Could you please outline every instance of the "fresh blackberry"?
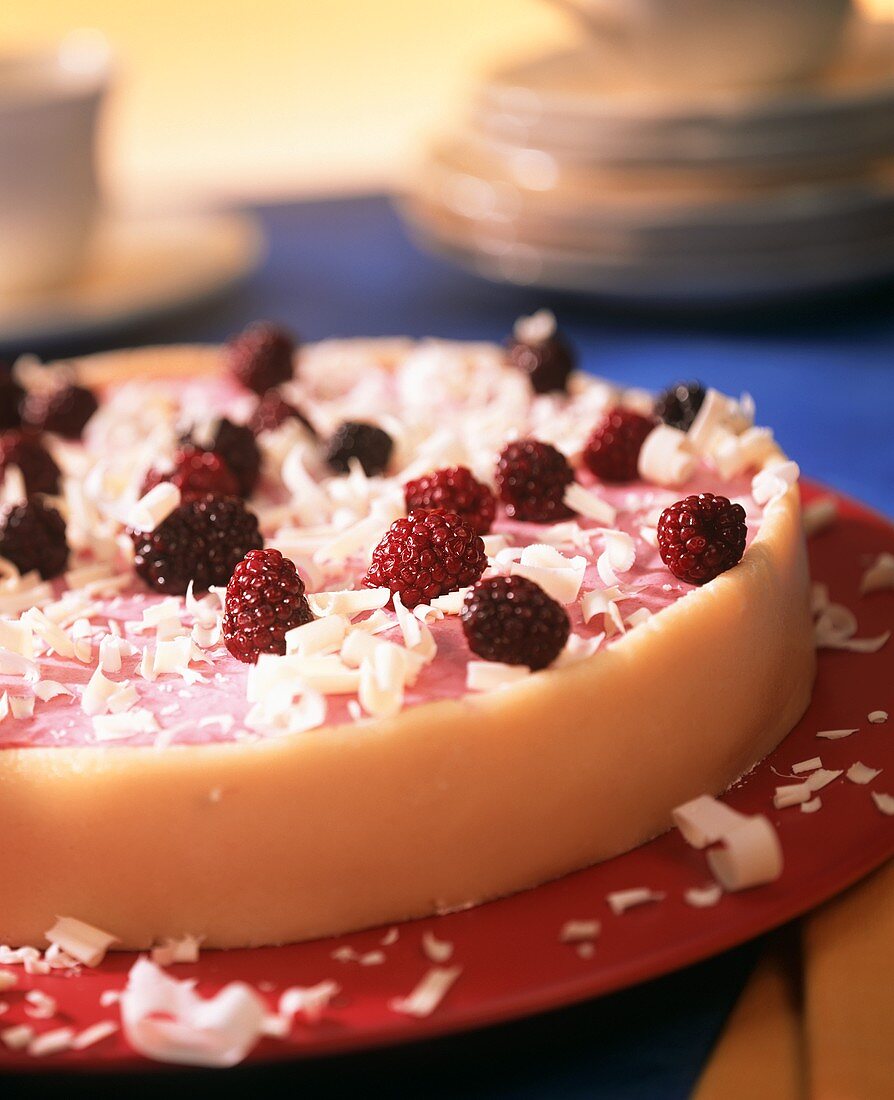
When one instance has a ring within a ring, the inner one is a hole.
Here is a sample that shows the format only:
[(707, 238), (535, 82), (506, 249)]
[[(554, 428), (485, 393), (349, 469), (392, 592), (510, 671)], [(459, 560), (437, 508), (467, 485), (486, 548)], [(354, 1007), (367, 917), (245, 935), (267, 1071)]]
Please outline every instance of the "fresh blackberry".
[(555, 660), (564, 648), (570, 632), (570, 623), (566, 610), (533, 581), (521, 576), (498, 576), (478, 581), (466, 596), (461, 616), (463, 630), (471, 651), (485, 660), (514, 665), (523, 665), (535, 670), (545, 668)]
[(0, 556), (12, 562), (22, 574), (36, 570), (44, 580), (52, 579), (64, 572), (69, 561), (69, 548), (66, 537), (66, 523), (58, 511), (34, 496), (25, 503), (8, 507), (0, 511)]
[(195, 447), (185, 446), (175, 453), (173, 469), (165, 472), (153, 467), (147, 474), (141, 492), (142, 496), (163, 481), (172, 482), (180, 491), (182, 500), (187, 500), (213, 493), (224, 496), (239, 496), (240, 488), (236, 478), (220, 455), (212, 451), (205, 451)]
[(236, 566), (250, 550), (261, 549), (263, 542), (256, 517), (246, 509), (240, 498), (209, 495), (184, 502), (153, 531), (130, 531), (135, 553), (134, 568), (150, 587), (165, 594), (184, 595), (191, 579), (197, 591), (206, 591), (211, 585), (222, 586), (227, 584)]
[(685, 432), (689, 430), (704, 401), (706, 390), (702, 383), (695, 381), (680, 382), (669, 388), (657, 397), (655, 405), (655, 414), (662, 422)]
[(221, 418), (213, 424), (210, 441), (206, 446), (200, 445), (191, 433), (185, 436), (180, 441), (188, 446), (215, 453), (222, 458), (236, 479), (240, 495), (248, 498), (256, 487), (260, 477), (262, 457), (254, 433), (250, 427), (232, 422), (227, 418)]
[(275, 549), (251, 550), (236, 566), (227, 586), (223, 624), (223, 637), (228, 650), (239, 660), (248, 663), (255, 663), (261, 653), (286, 654), (285, 633), (314, 619), (305, 597), (305, 586), (293, 563)]
[(564, 503), (564, 493), (574, 479), (573, 472), (565, 457), (552, 445), (532, 439), (523, 439), (508, 443), (499, 457), (496, 473), (498, 493), (509, 517), (524, 521), (548, 523), (569, 518), (573, 513)]
[(532, 388), (537, 393), (566, 392), (568, 380), (576, 365), (576, 358), (572, 347), (560, 333), (555, 332), (541, 340), (524, 341), (514, 336), (507, 341), (507, 355), (509, 363), (528, 377)]
[(744, 554), (747, 532), (745, 511), (741, 505), (731, 503), (729, 499), (709, 493), (702, 493), (684, 498), (662, 512), (657, 529), (658, 546), (661, 558), (675, 576), (681, 580), (696, 585), (704, 584), (736, 565)]
[(242, 385), (260, 395), (292, 378), (295, 341), (292, 335), (281, 327), (268, 322), (261, 321), (250, 325), (241, 333), (231, 339), (226, 348), (226, 355), (230, 371)]
[(467, 468), (459, 466), (437, 470), (407, 483), (404, 488), (407, 510), (441, 508), (456, 513), (466, 520), (479, 535), (488, 534), (494, 521), (496, 501), (489, 487), (479, 482)]
[(637, 464), (641, 448), (654, 426), (654, 420), (627, 409), (616, 407), (608, 412), (589, 438), (583, 452), (582, 459), (587, 468), (602, 481), (611, 482), (634, 481), (638, 476)]
[(481, 576), (487, 564), (483, 541), (469, 524), (454, 512), (437, 509), (410, 512), (409, 517), (396, 520), (374, 550), (371, 564), (363, 583), (368, 587), (385, 587), (399, 594), (404, 605), (409, 608), (474, 583)]
[(29, 393), (23, 405), (23, 421), (29, 426), (39, 430), (50, 431), (69, 439), (75, 440), (80, 438), (88, 422), (98, 409), (98, 402), (93, 392), (88, 388), (73, 384), (67, 384), (60, 387)]
[(9, 466), (16, 466), (21, 470), (28, 495), (39, 493), (54, 495), (60, 491), (60, 470), (43, 443), (39, 434), (32, 431), (9, 430), (0, 434), (0, 481), (1, 483)]
[(308, 432), (313, 438), (317, 438), (317, 433), (314, 427), (301, 410), (286, 400), (278, 390), (271, 389), (261, 397), (249, 423), (250, 428), (256, 435), (265, 431), (273, 431), (277, 429), (290, 419), (298, 421)]
[(388, 466), (393, 450), (393, 442), (389, 434), (376, 425), (357, 421), (347, 421), (342, 423), (329, 440), (326, 455), (327, 464), (335, 473), (344, 474), (349, 472), (351, 459), (358, 459), (365, 474), (369, 477), (384, 473)]

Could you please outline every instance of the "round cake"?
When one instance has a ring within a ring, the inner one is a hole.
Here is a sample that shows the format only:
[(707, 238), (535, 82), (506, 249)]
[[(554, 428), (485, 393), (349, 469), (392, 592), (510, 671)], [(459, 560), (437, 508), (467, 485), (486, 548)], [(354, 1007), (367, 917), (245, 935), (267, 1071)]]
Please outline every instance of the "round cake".
[[(750, 402), (687, 384), (656, 398), (573, 370), (568, 348), (542, 315), (521, 325), (508, 347), (429, 340), (330, 341), (292, 351), (277, 332), (255, 328), (226, 348), (183, 346), (110, 353), (49, 369), (17, 371), (33, 406), (50, 387), (91, 389), (99, 406), (79, 432), (67, 432), (65, 418), (0, 435), (4, 503), (0, 548), (0, 829), (5, 851), (0, 943), (37, 945), (60, 913), (108, 930), (123, 948), (141, 948), (188, 933), (212, 948), (280, 944), (461, 908), (532, 886), (628, 850), (670, 827), (672, 808), (702, 793), (720, 794), (780, 742), (806, 709), (815, 671), (809, 588), (795, 468), (754, 420)], [(17, 435), (55, 461), (58, 484), (31, 488), (40, 466)], [(60, 568), (48, 551), (61, 536), (69, 556)], [(64, 536), (44, 515), (50, 509), (63, 516)]]

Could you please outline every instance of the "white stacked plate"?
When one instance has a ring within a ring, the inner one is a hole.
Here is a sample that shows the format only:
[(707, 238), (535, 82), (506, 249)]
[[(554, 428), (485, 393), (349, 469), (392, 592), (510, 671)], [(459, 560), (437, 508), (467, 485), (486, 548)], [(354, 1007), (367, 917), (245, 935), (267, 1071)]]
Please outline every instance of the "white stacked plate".
[(806, 292), (854, 283), (894, 272), (894, 25), (864, 22), (856, 26), (836, 65), (812, 86), (789, 86), (768, 94), (706, 94), (689, 101), (643, 93), (627, 75), (595, 60), (585, 48), (535, 60), (495, 74), (478, 89), (468, 121), (455, 136), (432, 144), (401, 207), (422, 241), (491, 278), (648, 301), (733, 300)]

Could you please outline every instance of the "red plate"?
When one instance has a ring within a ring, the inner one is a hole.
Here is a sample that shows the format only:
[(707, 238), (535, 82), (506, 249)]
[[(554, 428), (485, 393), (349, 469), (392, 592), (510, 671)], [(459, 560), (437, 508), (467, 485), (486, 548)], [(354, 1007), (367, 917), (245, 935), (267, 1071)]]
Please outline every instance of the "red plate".
[[(379, 947), (384, 929), (329, 940), (278, 948), (205, 953), (197, 965), (172, 968), (177, 977), (199, 979), (199, 990), (206, 995), (237, 978), (260, 988), (274, 1010), (281, 989), (335, 978), (343, 991), (324, 1020), (313, 1026), (297, 1020), (287, 1040), (264, 1039), (250, 1057), (255, 1060), (283, 1059), (385, 1045), (500, 1022), (617, 990), (711, 956), (797, 916), (848, 886), (894, 854), (894, 817), (885, 817), (871, 800), (870, 791), (894, 794), (894, 697), (890, 645), (874, 655), (822, 651), (817, 685), (808, 714), (778, 749), (726, 797), (730, 804), (746, 812), (766, 812), (777, 825), (785, 856), (785, 873), (776, 884), (725, 897), (714, 908), (693, 909), (681, 897), (687, 888), (710, 882), (703, 853), (688, 848), (675, 830), (626, 855), (534, 890), (464, 912), (405, 924), (382, 965), (364, 967), (331, 959), (336, 944), (348, 943), (361, 953)], [(862, 636), (874, 636), (894, 625), (894, 592), (879, 592), (860, 599), (857, 584), (867, 561), (884, 549), (894, 553), (894, 526), (864, 507), (839, 496), (841, 519), (811, 541), (813, 577), (828, 584), (833, 599), (856, 610)], [(117, 1009), (98, 1006), (101, 991), (122, 987), (134, 955), (111, 955), (99, 969), (72, 976), (21, 977), (19, 986), (2, 997), (11, 1006), (0, 1019), (0, 1028), (27, 1021), (41, 1031), (117, 1018)], [(772, 810), (772, 791), (795, 762), (818, 755), (826, 768), (846, 768), (858, 760), (884, 771), (869, 787), (854, 785), (843, 776), (822, 791), (822, 808), (817, 814)], [(420, 950), (421, 934), (428, 929), (455, 945), (453, 959), (464, 971), (440, 1007), (426, 1020), (413, 1020), (389, 1010), (389, 999), (409, 992), (430, 966)], [(0, 1048), (1, 1068), (144, 1069), (150, 1064), (131, 1051), (119, 1033), (90, 1049), (37, 1059)], [(603, 927), (592, 958), (580, 958), (572, 946), (559, 944), (558, 933), (566, 919), (599, 918)], [(666, 893), (665, 900), (613, 916), (604, 900), (607, 892), (641, 885)], [(48, 1022), (28, 1020), (22, 992), (40, 988), (57, 999), (60, 1014)], [(817, 730), (858, 727), (860, 732), (842, 741), (817, 740)], [(893, 713), (888, 724), (869, 724), (868, 712), (881, 709)], [(804, 496), (814, 498), (821, 490), (808, 486)]]

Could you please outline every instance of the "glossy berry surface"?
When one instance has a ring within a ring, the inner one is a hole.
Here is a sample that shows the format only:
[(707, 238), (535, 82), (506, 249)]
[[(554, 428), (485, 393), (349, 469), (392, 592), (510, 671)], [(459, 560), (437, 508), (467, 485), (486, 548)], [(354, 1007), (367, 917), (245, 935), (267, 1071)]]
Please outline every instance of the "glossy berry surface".
[(60, 512), (36, 498), (31, 498), (26, 503), (8, 507), (0, 511), (0, 556), (12, 562), (22, 575), (35, 569), (45, 581), (61, 574), (67, 568), (69, 557), (69, 548), (66, 537), (66, 524)]
[(408, 482), (404, 487), (407, 510), (441, 508), (456, 513), (466, 520), (477, 534), (482, 535), (489, 533), (495, 517), (496, 503), (494, 495), (490, 488), (477, 480), (467, 467), (451, 467), (438, 470)]
[(638, 476), (637, 466), (640, 449), (655, 425), (653, 420), (632, 411), (618, 407), (610, 410), (593, 431), (584, 449), (582, 459), (585, 466), (599, 479), (606, 482), (624, 482), (636, 480)]
[(305, 596), (305, 585), (292, 562), (275, 549), (251, 550), (236, 566), (227, 586), (223, 624), (223, 637), (229, 652), (241, 662), (255, 663), (261, 653), (284, 655), (286, 651), (285, 635), (290, 630), (313, 621), (313, 616)]
[(272, 388), (261, 398), (252, 415), (249, 425), (252, 431), (256, 434), (265, 431), (274, 431), (290, 420), (294, 420), (301, 424), (313, 437), (317, 437), (316, 431), (311, 423), (301, 410), (286, 400), (278, 390)]
[(165, 594), (184, 595), (191, 579), (197, 591), (206, 591), (211, 585), (222, 586), (227, 584), (236, 566), (250, 550), (262, 548), (263, 542), (257, 520), (238, 497), (225, 497), (210, 494), (182, 503), (153, 532), (130, 531), (135, 553), (134, 568), (150, 587)]
[(369, 477), (384, 473), (388, 466), (393, 449), (393, 442), (389, 434), (379, 427), (368, 423), (356, 421), (347, 421), (340, 425), (331, 438), (327, 447), (326, 460), (330, 469), (339, 474), (349, 473), (351, 459), (358, 459), (365, 474)]
[(504, 448), (497, 463), (496, 478), (498, 494), (510, 518), (539, 523), (549, 523), (569, 518), (573, 513), (564, 503), (564, 493), (575, 477), (566, 457), (552, 445), (532, 439), (523, 439), (511, 442)]
[(744, 510), (741, 505), (732, 503), (725, 497), (707, 493), (685, 497), (662, 512), (657, 529), (658, 548), (663, 561), (677, 578), (691, 584), (702, 585), (736, 565), (742, 558), (745, 548), (747, 531)]
[(462, 612), (462, 627), (471, 651), (485, 660), (514, 665), (525, 665), (534, 670), (545, 668), (555, 660), (566, 644), (570, 630), (569, 618), (564, 608), (533, 581), (522, 576), (498, 576), (479, 581), (466, 596)]
[(570, 345), (558, 332), (541, 341), (531, 342), (521, 341), (513, 337), (508, 341), (507, 356), (510, 364), (528, 377), (532, 388), (536, 393), (563, 392), (567, 390), (568, 379), (576, 365), (575, 355)]
[(374, 550), (371, 564), (364, 581), (366, 587), (385, 587), (398, 594), (407, 608), (472, 584), (479, 579), (488, 563), (482, 540), (469, 523), (453, 512), (438, 509), (430, 511), (412, 511), (408, 517), (396, 520)]
[(22, 431), (10, 430), (0, 434), (0, 481), (1, 483), (9, 466), (16, 466), (21, 470), (25, 483), (26, 491), (29, 496), (36, 493), (54, 495), (58, 493), (60, 488), (60, 470), (42, 441), (39, 433), (31, 431)]
[(200, 445), (193, 436), (187, 436), (181, 441), (184, 445), (216, 453), (225, 463), (236, 479), (239, 494), (245, 497), (249, 497), (256, 487), (260, 477), (262, 456), (253, 431), (249, 426), (235, 423), (225, 417), (216, 421), (212, 427), (210, 442), (206, 445)]
[(655, 414), (662, 422), (683, 431), (688, 431), (701, 407), (705, 397), (705, 388), (698, 380), (688, 382), (679, 382), (662, 393), (656, 398)]
[(93, 392), (87, 388), (74, 383), (42, 392), (34, 392), (28, 395), (22, 407), (24, 422), (30, 427), (55, 433), (69, 439), (76, 440), (80, 438), (87, 424), (98, 408), (98, 402)]
[(248, 326), (243, 332), (231, 339), (226, 348), (227, 361), (231, 373), (242, 385), (260, 395), (292, 378), (295, 341), (292, 335), (280, 326), (261, 321)]
[(173, 470), (165, 472), (153, 469), (147, 474), (142, 490), (143, 495), (162, 482), (167, 481), (177, 486), (184, 501), (211, 493), (227, 496), (239, 496), (239, 484), (224, 460), (215, 452), (192, 447), (183, 447), (175, 453)]
[(21, 406), (25, 398), (25, 390), (14, 380), (10, 366), (0, 360), (0, 431), (18, 428), (21, 424)]

